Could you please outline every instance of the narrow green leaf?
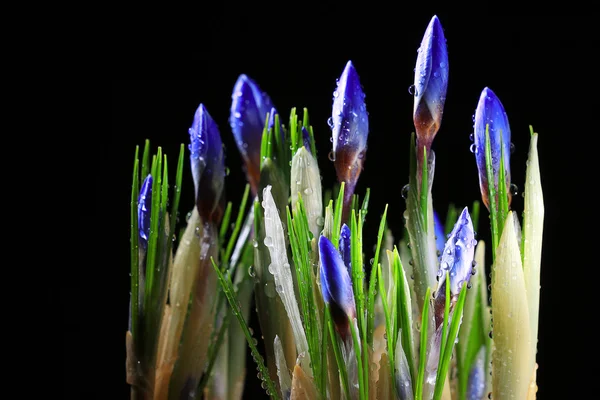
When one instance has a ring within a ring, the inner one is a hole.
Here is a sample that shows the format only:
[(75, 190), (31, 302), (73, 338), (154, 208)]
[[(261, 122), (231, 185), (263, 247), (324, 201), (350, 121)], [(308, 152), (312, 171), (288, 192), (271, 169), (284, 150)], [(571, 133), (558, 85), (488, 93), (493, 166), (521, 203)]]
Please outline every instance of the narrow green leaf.
[(236, 316), (246, 338), (254, 360), (255, 360), (263, 381), (267, 388), (267, 394), (274, 399), (279, 400), (280, 398), (279, 394), (276, 389), (276, 386), (271, 379), (267, 368), (264, 363), (264, 360), (254, 343), (252, 335), (250, 332), (246, 322), (243, 317), (241, 310), (236, 300), (232, 283), (228, 274), (226, 277), (211, 257), (212, 265), (217, 274), (220, 283), (230, 305), (232, 310), (232, 314)]
[(232, 203), (230, 200), (227, 204), (223, 218), (221, 223), (219, 235), (219, 239), (220, 243), (223, 243), (228, 230), (228, 228), (231, 216), (232, 208)]
[[(176, 177), (175, 182), (174, 193), (171, 212), (170, 230), (173, 232), (175, 231), (177, 221), (177, 217), (179, 213), (178, 209), (180, 200), (181, 189), (183, 172), (184, 160), (185, 148), (184, 144), (181, 144), (176, 172)], [(173, 242), (171, 240), (168, 249), (170, 251)], [(165, 167), (166, 165), (166, 157), (165, 159)]]
[(458, 211), (456, 207), (453, 203), (450, 203), (448, 209), (446, 218), (445, 223), (444, 231), (446, 235), (450, 234), (457, 220), (458, 215)]
[[(373, 344), (374, 320), (375, 315), (374, 311), (375, 291), (377, 279), (376, 266), (379, 262), (379, 258), (383, 236), (385, 229), (388, 205), (386, 204), (380, 223), (377, 239), (377, 243), (375, 252), (375, 256), (371, 264), (371, 268), (367, 306), (367, 325), (368, 331), (367, 342), (371, 348)], [(381, 293), (382, 297), (385, 293)]]
[(149, 158), (150, 150), (150, 140), (146, 139), (143, 152), (141, 168), (141, 177), (138, 177), (138, 180), (142, 179), (139, 183), (140, 185), (144, 178), (145, 179), (148, 174), (150, 170)]
[(322, 324), (321, 338), (321, 342), (320, 367), (321, 371), (320, 378), (320, 382), (318, 386), (320, 390), (322, 398), (325, 399), (327, 390), (327, 376), (329, 368), (327, 361), (328, 343), (327, 330), (329, 314), (328, 313), (324, 313)]
[[(356, 332), (357, 328), (355, 321), (351, 318), (349, 318), (349, 324), (354, 347), (357, 363), (358, 372), (359, 394), (359, 399), (368, 399), (368, 380), (369, 379), (365, 380), (363, 365), (361, 354), (361, 348), (359, 342), (358, 333)], [(363, 345), (362, 350), (363, 352), (368, 353), (367, 348), (366, 350)]]
[(246, 184), (245, 190), (241, 201), (236, 220), (233, 232), (228, 242), (227, 246), (223, 260), (229, 260), (242, 225), (244, 216), (245, 214), (246, 204), (249, 196), (250, 186), (249, 184)]
[(347, 371), (346, 365), (342, 356), (340, 347), (340, 343), (334, 327), (334, 325), (330, 315), (329, 305), (326, 304), (325, 307), (326, 320), (328, 325), (330, 336), (331, 341), (335, 356), (342, 383), (342, 385), (346, 399), (350, 399), (350, 392)]
[(467, 292), (467, 285), (463, 285), (457, 302), (454, 309), (449, 334), (444, 347), (443, 354), (440, 350), (440, 361), (438, 365), (434, 395), (434, 400), (438, 400), (441, 399), (442, 394), (451, 359), (453, 349), (460, 326)]
[(475, 233), (476, 232), (478, 231), (479, 218), (480, 214), (480, 202), (476, 199), (473, 203), (472, 208), (471, 217)]
[[(394, 339), (393, 328), (387, 301), (388, 295), (385, 290), (385, 286), (382, 277), (381, 265), (379, 262), (377, 265), (377, 276), (379, 284), (380, 300), (381, 298), (386, 324), (386, 333), (387, 341), (388, 357), (390, 365), (390, 371), (391, 375), (390, 380), (391, 381), (395, 392), (395, 376), (394, 372), (395, 368), (395, 355), (394, 351), (390, 351), (390, 349), (395, 349), (394, 344)], [(392, 296), (392, 300), (396, 298), (395, 296)]]
[(340, 232), (343, 206), (344, 190), (345, 184), (343, 181), (340, 185), (339, 192), (337, 196), (334, 213), (334, 222), (332, 236), (331, 240), (334, 245), (337, 249), (339, 245), (339, 238)]
[[(396, 333), (400, 327), (402, 330), (402, 346), (406, 356), (409, 365), (413, 380), (417, 376), (416, 368), (414, 364), (414, 340), (412, 334), (412, 309), (410, 289), (403, 265), (397, 248), (394, 248), (393, 255), (393, 267), (397, 300), (396, 301), (396, 307), (397, 311), (395, 315), (397, 322), (395, 328)], [(394, 341), (394, 350), (396, 345), (396, 341)]]
[(425, 301), (423, 307), (421, 326), (420, 351), (418, 374), (416, 381), (415, 390), (415, 400), (423, 400), (423, 385), (424, 381), (425, 367), (427, 360), (427, 356), (426, 349), (429, 314), (429, 308), (430, 288), (428, 288), (426, 292)]

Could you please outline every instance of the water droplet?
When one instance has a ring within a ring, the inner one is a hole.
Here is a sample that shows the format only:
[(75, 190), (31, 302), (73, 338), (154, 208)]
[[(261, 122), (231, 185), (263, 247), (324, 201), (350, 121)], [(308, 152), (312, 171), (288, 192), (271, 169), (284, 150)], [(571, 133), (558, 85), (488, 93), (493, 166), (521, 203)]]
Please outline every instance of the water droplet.
[(336, 98), (340, 95), (339, 94), (337, 91), (337, 90), (333, 92), (333, 97)]
[(477, 147), (474, 143), (470, 145), (469, 149), (471, 153), (477, 154)]
[(334, 126), (333, 120), (330, 116), (330, 118), (328, 118), (327, 123), (330, 128), (333, 128)]
[(516, 184), (512, 183), (511, 184), (509, 189), (512, 196), (516, 196), (518, 193), (518, 186)]
[(318, 226), (323, 226), (324, 224), (324, 218), (322, 216), (318, 216), (316, 219), (316, 222)]
[(271, 237), (270, 236), (266, 236), (264, 240), (264, 242), (265, 246), (270, 247), (274, 246), (273, 245), (273, 241)]
[(333, 137), (330, 137), (330, 141), (332, 144), (334, 140)]
[(469, 140), (473, 142), (474, 140), (474, 133), (471, 133), (469, 136)]
[(236, 111), (234, 114), (234, 117), (237, 118), (241, 118), (241, 113)]
[(493, 338), (493, 331), (490, 331), (489, 333), (489, 337), (492, 338)]
[(374, 258), (371, 258), (369, 261), (370, 265), (373, 265), (374, 263)]
[(445, 68), (446, 67), (446, 63), (442, 61), (441, 63), (440, 61), (440, 68)]
[(252, 246), (255, 248), (259, 247), (258, 246), (258, 242), (254, 239), (252, 239)]
[(410, 186), (411, 185), (407, 184), (402, 188), (401, 192), (401, 196), (406, 200), (408, 196), (409, 188), (410, 190)]
[(304, 193), (305, 195), (309, 195), (313, 193), (313, 189), (309, 187), (308, 186), (305, 190), (304, 188)]
[(473, 283), (469, 282), (467, 284), (467, 289), (471, 289), (472, 288), (472, 284)]
[(243, 143), (243, 145), (242, 145), (244, 149), (247, 149), (248, 147), (248, 143)]
[(276, 288), (276, 292), (280, 294), (283, 293), (284, 290), (283, 289), (282, 285), (276, 285), (275, 290)]
[(409, 94), (413, 95), (414, 96), (418, 96), (417, 90), (415, 85), (410, 85), (408, 89)]
[(515, 147), (514, 143), (511, 142), (510, 145), (510, 154), (513, 154), (515, 151)]
[(435, 77), (433, 78), (437, 78), (439, 77), (439, 73), (438, 71), (434, 71), (433, 76)]
[(329, 160), (331, 161), (335, 161), (336, 157), (335, 159), (335, 153), (332, 151), (330, 151), (328, 155)]
[(256, 275), (253, 265), (250, 265), (248, 268), (248, 272), (250, 276), (250, 277), (254, 278)]

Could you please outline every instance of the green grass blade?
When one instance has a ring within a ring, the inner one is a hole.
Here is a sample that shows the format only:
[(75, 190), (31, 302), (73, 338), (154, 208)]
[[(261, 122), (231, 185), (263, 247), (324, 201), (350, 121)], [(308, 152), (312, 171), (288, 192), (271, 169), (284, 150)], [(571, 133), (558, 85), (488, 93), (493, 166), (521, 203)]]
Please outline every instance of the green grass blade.
[(320, 389), (321, 395), (324, 400), (326, 398), (327, 378), (328, 369), (327, 358), (328, 347), (327, 345), (329, 341), (327, 337), (327, 333), (328, 321), (329, 313), (324, 313), (322, 324), (321, 339), (321, 344), (320, 365), (321, 373), (319, 378), (320, 382), (318, 386)]
[[(396, 322), (394, 332), (398, 332), (399, 326), (402, 330), (402, 346), (405, 353), (413, 381), (417, 375), (416, 368), (414, 364), (414, 340), (412, 336), (412, 308), (410, 290), (407, 279), (398, 250), (395, 248), (393, 252), (393, 267), (397, 299), (396, 302), (396, 311), (395, 316)], [(394, 350), (396, 345), (396, 341), (394, 341)]]
[(500, 161), (500, 166), (498, 182), (498, 206), (499, 210), (498, 225), (499, 232), (502, 232), (505, 221), (508, 215), (509, 210), (508, 199), (508, 189), (506, 185), (506, 174), (504, 162), (504, 155), (502, 139), (502, 133), (500, 130), (500, 146), (501, 150)]
[[(356, 332), (358, 328), (353, 319), (349, 318), (349, 324), (354, 347), (357, 363), (358, 372), (359, 394), (359, 399), (368, 399), (368, 379), (365, 378), (362, 359), (361, 354), (361, 348), (359, 342), (358, 333)], [(362, 350), (364, 353), (368, 353), (367, 348), (366, 350), (363, 345)]]
[(423, 388), (426, 360), (427, 356), (426, 351), (427, 336), (429, 315), (429, 308), (430, 288), (428, 288), (426, 292), (425, 301), (423, 307), (421, 329), (420, 348), (420, 352), (418, 374), (416, 381), (415, 390), (415, 400), (423, 400)]
[(241, 201), (236, 220), (233, 232), (228, 242), (227, 246), (223, 260), (229, 260), (242, 225), (243, 220), (245, 213), (246, 206), (247, 200), (249, 196), (250, 186), (251, 185), (247, 184)]
[[(171, 212), (170, 231), (174, 232), (176, 227), (180, 198), (182, 181), (184, 161), (185, 148), (184, 144), (181, 144), (176, 172), (176, 177), (174, 189), (174, 193)], [(171, 249), (172, 241), (170, 241), (169, 250)], [(166, 157), (165, 159), (165, 168), (166, 166)]]
[(473, 203), (472, 208), (471, 217), (474, 229), (475, 232), (479, 231), (478, 230), (480, 211), (480, 202), (476, 200)]
[(138, 218), (137, 214), (139, 189), (139, 161), (138, 157), (139, 151), (139, 146), (136, 146), (132, 183), (131, 206), (131, 230), (130, 234), (131, 262), (131, 307), (130, 311), (131, 325), (131, 332), (134, 339), (138, 329), (139, 300), (139, 261)]
[(225, 276), (216, 264), (213, 258), (210, 259), (215, 270), (224, 293), (231, 307), (232, 314), (236, 316), (246, 338), (253, 357), (257, 365), (262, 380), (266, 386), (268, 395), (272, 398), (278, 400), (280, 399), (279, 393), (277, 392), (275, 383), (271, 379), (263, 358), (254, 343), (254, 341), (247, 324), (243, 317), (240, 307), (237, 302), (234, 293), (233, 285), (229, 276)]
[(340, 187), (335, 204), (334, 215), (334, 222), (332, 236), (331, 240), (333, 244), (337, 249), (339, 245), (339, 238), (341, 226), (342, 213), (343, 209), (343, 203), (345, 183), (343, 181), (340, 185)]
[[(380, 223), (377, 239), (377, 243), (375, 252), (375, 256), (371, 265), (371, 269), (368, 294), (367, 307), (367, 342), (371, 347), (373, 344), (374, 322), (375, 312), (374, 314), (375, 292), (377, 279), (376, 266), (378, 266), (382, 240), (385, 229), (388, 205), (386, 204)], [(382, 297), (385, 293), (381, 292)]]
[(446, 235), (450, 234), (457, 220), (458, 215), (458, 211), (456, 207), (453, 203), (450, 203), (450, 204), (448, 208), (444, 231)]
[(450, 363), (452, 352), (458, 333), (460, 327), (467, 290), (467, 285), (463, 285), (457, 302), (454, 309), (449, 334), (442, 353), (440, 350), (440, 361), (438, 366), (434, 396), (434, 400), (439, 400), (441, 398)]
[(325, 312), (328, 316), (324, 319), (327, 321), (331, 341), (341, 380), (343, 389), (346, 399), (350, 399), (350, 392), (347, 372), (346, 365), (343, 358), (341, 353), (340, 344), (330, 314), (329, 306), (326, 303), (325, 308)]
[[(394, 388), (395, 393), (395, 351), (389, 351), (389, 349), (395, 349), (394, 344), (394, 339), (395, 335), (391, 333), (393, 328), (387, 301), (388, 296), (385, 290), (385, 286), (382, 277), (381, 265), (379, 262), (377, 265), (377, 276), (379, 284), (380, 298), (382, 302), (386, 324), (386, 334), (387, 340), (388, 356), (390, 367), (390, 380)], [(395, 299), (395, 296), (392, 296), (392, 299)]]
[(228, 202), (226, 208), (221, 224), (219, 234), (219, 239), (220, 243), (223, 243), (228, 230), (228, 228), (231, 216), (232, 208), (232, 201)]
[(141, 170), (141, 177), (137, 178), (142, 180), (145, 179), (148, 174), (150, 170), (149, 158), (150, 150), (150, 141), (147, 139), (145, 142), (142, 159)]

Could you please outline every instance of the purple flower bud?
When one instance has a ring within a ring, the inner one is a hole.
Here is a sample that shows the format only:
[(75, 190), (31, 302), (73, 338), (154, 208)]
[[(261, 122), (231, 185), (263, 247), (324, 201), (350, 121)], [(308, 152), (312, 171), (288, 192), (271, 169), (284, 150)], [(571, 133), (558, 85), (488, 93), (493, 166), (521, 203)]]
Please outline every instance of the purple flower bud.
[(139, 241), (143, 248), (146, 249), (150, 230), (150, 221), (152, 198), (152, 188), (153, 180), (150, 174), (144, 179), (138, 198), (138, 223)]
[(438, 295), (442, 293), (442, 288), (445, 288), (446, 272), (449, 272), (450, 280), (450, 292), (452, 297), (457, 296), (460, 292), (462, 285), (467, 284), (471, 276), (476, 241), (474, 237), (474, 229), (467, 207), (465, 207), (459, 217), (446, 243), (441, 257), (440, 268), (438, 274), (439, 280), (438, 291)]
[(423, 152), (425, 146), (429, 155), (431, 144), (440, 127), (446, 95), (448, 82), (448, 55), (446, 45), (446, 41), (441, 24), (436, 15), (431, 20), (426, 30), (419, 49), (416, 63), (414, 85), (414, 104), (413, 119), (416, 131), (417, 141), (417, 156), (422, 160)]
[[(302, 136), (303, 140), (303, 145), (306, 149), (308, 152), (312, 154), (312, 152), (310, 140), (310, 134), (307, 129), (303, 126), (301, 129)], [(313, 156), (315, 156), (314, 153)]]
[(339, 241), (339, 251), (341, 255), (342, 259), (348, 270), (348, 273), (351, 274), (351, 242), (350, 238), (351, 234), (350, 228), (345, 224), (343, 224), (340, 234)]
[(478, 400), (482, 399), (485, 393), (486, 384), (485, 365), (486, 354), (485, 347), (482, 346), (477, 355), (473, 363), (469, 374), (467, 388), (467, 393), (466, 400)]
[(224, 197), (224, 185), (225, 171), (223, 147), (218, 127), (202, 103), (195, 113), (192, 125), (189, 129), (190, 139), (191, 165), (195, 188), (196, 204), (201, 217), (205, 221), (220, 222), (223, 213)]
[(339, 182), (345, 182), (343, 221), (347, 220), (347, 214), (356, 183), (362, 170), (367, 146), (367, 139), (369, 130), (368, 115), (364, 99), (365, 95), (360, 84), (359, 77), (351, 61), (348, 61), (344, 70), (338, 81), (337, 87), (334, 93), (331, 122), (332, 130), (334, 164)]
[(490, 205), (489, 192), (486, 165), (486, 153), (485, 149), (486, 137), (486, 126), (489, 126), (489, 131), (490, 145), (492, 158), (491, 162), (494, 176), (494, 186), (498, 194), (498, 186), (500, 167), (500, 159), (503, 157), (505, 172), (507, 192), (510, 205), (511, 195), (509, 188), (511, 179), (510, 174), (510, 156), (511, 136), (509, 124), (507, 115), (501, 102), (491, 89), (486, 87), (482, 92), (479, 101), (475, 114), (474, 137), (474, 151), (478, 170), (481, 194), (484, 203), (489, 211)]
[(230, 125), (238, 148), (245, 162), (247, 178), (251, 185), (254, 193), (256, 192), (260, 178), (260, 161), (261, 141), (267, 115), (270, 112), (270, 118), (269, 127), (273, 126), (273, 119), (276, 112), (268, 95), (260, 89), (258, 85), (246, 75), (242, 73), (236, 82), (233, 90), (230, 117)]
[(440, 257), (441, 257), (445, 244), (446, 240), (445, 229), (444, 225), (442, 224), (438, 214), (434, 209), (434, 229), (436, 241), (436, 248), (439, 253)]
[(320, 272), (321, 288), (324, 301), (330, 305), (331, 315), (342, 338), (347, 338), (350, 333), (349, 328), (349, 320), (356, 318), (356, 311), (351, 278), (340, 254), (331, 241), (324, 236), (319, 237)]

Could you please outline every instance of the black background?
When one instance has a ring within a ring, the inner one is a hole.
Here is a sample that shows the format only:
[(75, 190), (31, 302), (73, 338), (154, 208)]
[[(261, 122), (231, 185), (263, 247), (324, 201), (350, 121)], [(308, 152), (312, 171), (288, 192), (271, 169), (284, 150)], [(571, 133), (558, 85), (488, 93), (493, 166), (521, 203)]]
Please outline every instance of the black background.
[[(353, 60), (365, 91), (370, 127), (366, 163), (357, 188), (358, 194), (371, 187), (371, 200), (365, 235), (374, 237), (384, 204), (389, 203), (388, 223), (398, 237), (405, 203), (399, 193), (408, 180), (408, 149), (412, 123), (413, 97), (408, 93), (420, 41), (432, 14), (399, 15), (391, 10), (382, 10), (376, 17), (368, 18), (358, 9), (346, 18), (327, 10), (309, 16), (301, 13), (278, 19), (257, 16), (250, 18), (245, 9), (232, 8), (227, 14), (205, 14), (187, 37), (185, 50), (178, 47), (179, 28), (166, 35), (163, 29), (153, 30), (154, 22), (124, 40), (114, 54), (115, 67), (123, 66), (132, 78), (170, 78), (166, 80), (112, 80), (112, 128), (104, 147), (104, 160), (110, 162), (111, 191), (108, 196), (98, 179), (96, 206), (110, 241), (97, 244), (103, 248), (97, 260), (104, 268), (88, 298), (95, 311), (91, 315), (101, 386), (79, 398), (126, 398), (124, 337), (127, 326), (129, 294), (129, 207), (131, 174), (135, 147), (149, 137), (153, 146), (161, 145), (174, 164), (180, 143), (187, 143), (187, 132), (198, 104), (204, 103), (220, 128), (231, 173), (226, 180), (228, 200), (238, 201), (243, 190), (244, 176), (228, 122), (232, 88), (240, 72), (248, 74), (267, 92), (280, 112), (287, 115), (291, 107), (308, 107), (316, 138), (318, 155), (324, 186), (332, 185), (335, 177), (332, 163), (328, 159), (330, 130), (327, 125), (335, 83), (348, 60)], [(592, 339), (593, 333), (574, 334), (572, 330), (589, 322), (579, 304), (585, 301), (574, 289), (583, 283), (573, 272), (597, 267), (578, 250), (584, 244), (571, 234), (577, 221), (585, 220), (590, 204), (578, 202), (574, 210), (576, 185), (585, 190), (595, 182), (594, 169), (587, 166), (597, 117), (590, 106), (598, 69), (591, 58), (599, 47), (598, 35), (594, 31), (591, 16), (460, 16), (439, 14), (448, 43), (450, 76), (443, 122), (433, 144), (437, 159), (433, 203), (443, 216), (450, 201), (461, 207), (480, 197), (474, 156), (469, 151), (472, 118), (481, 90), (487, 85), (500, 97), (508, 114), (515, 148), (511, 161), (513, 182), (523, 187), (530, 123), (540, 135), (538, 145), (545, 201), (545, 217), (538, 361), (538, 399), (569, 398), (594, 383), (581, 384), (585, 355), (579, 342)], [(193, 186), (188, 166), (185, 171), (180, 211), (183, 215), (193, 206)], [(260, 398), (253, 365), (249, 364), (247, 398)], [(482, 211), (478, 238), (489, 239), (486, 213)], [(514, 198), (513, 209), (522, 212), (523, 200), (520, 195)]]

